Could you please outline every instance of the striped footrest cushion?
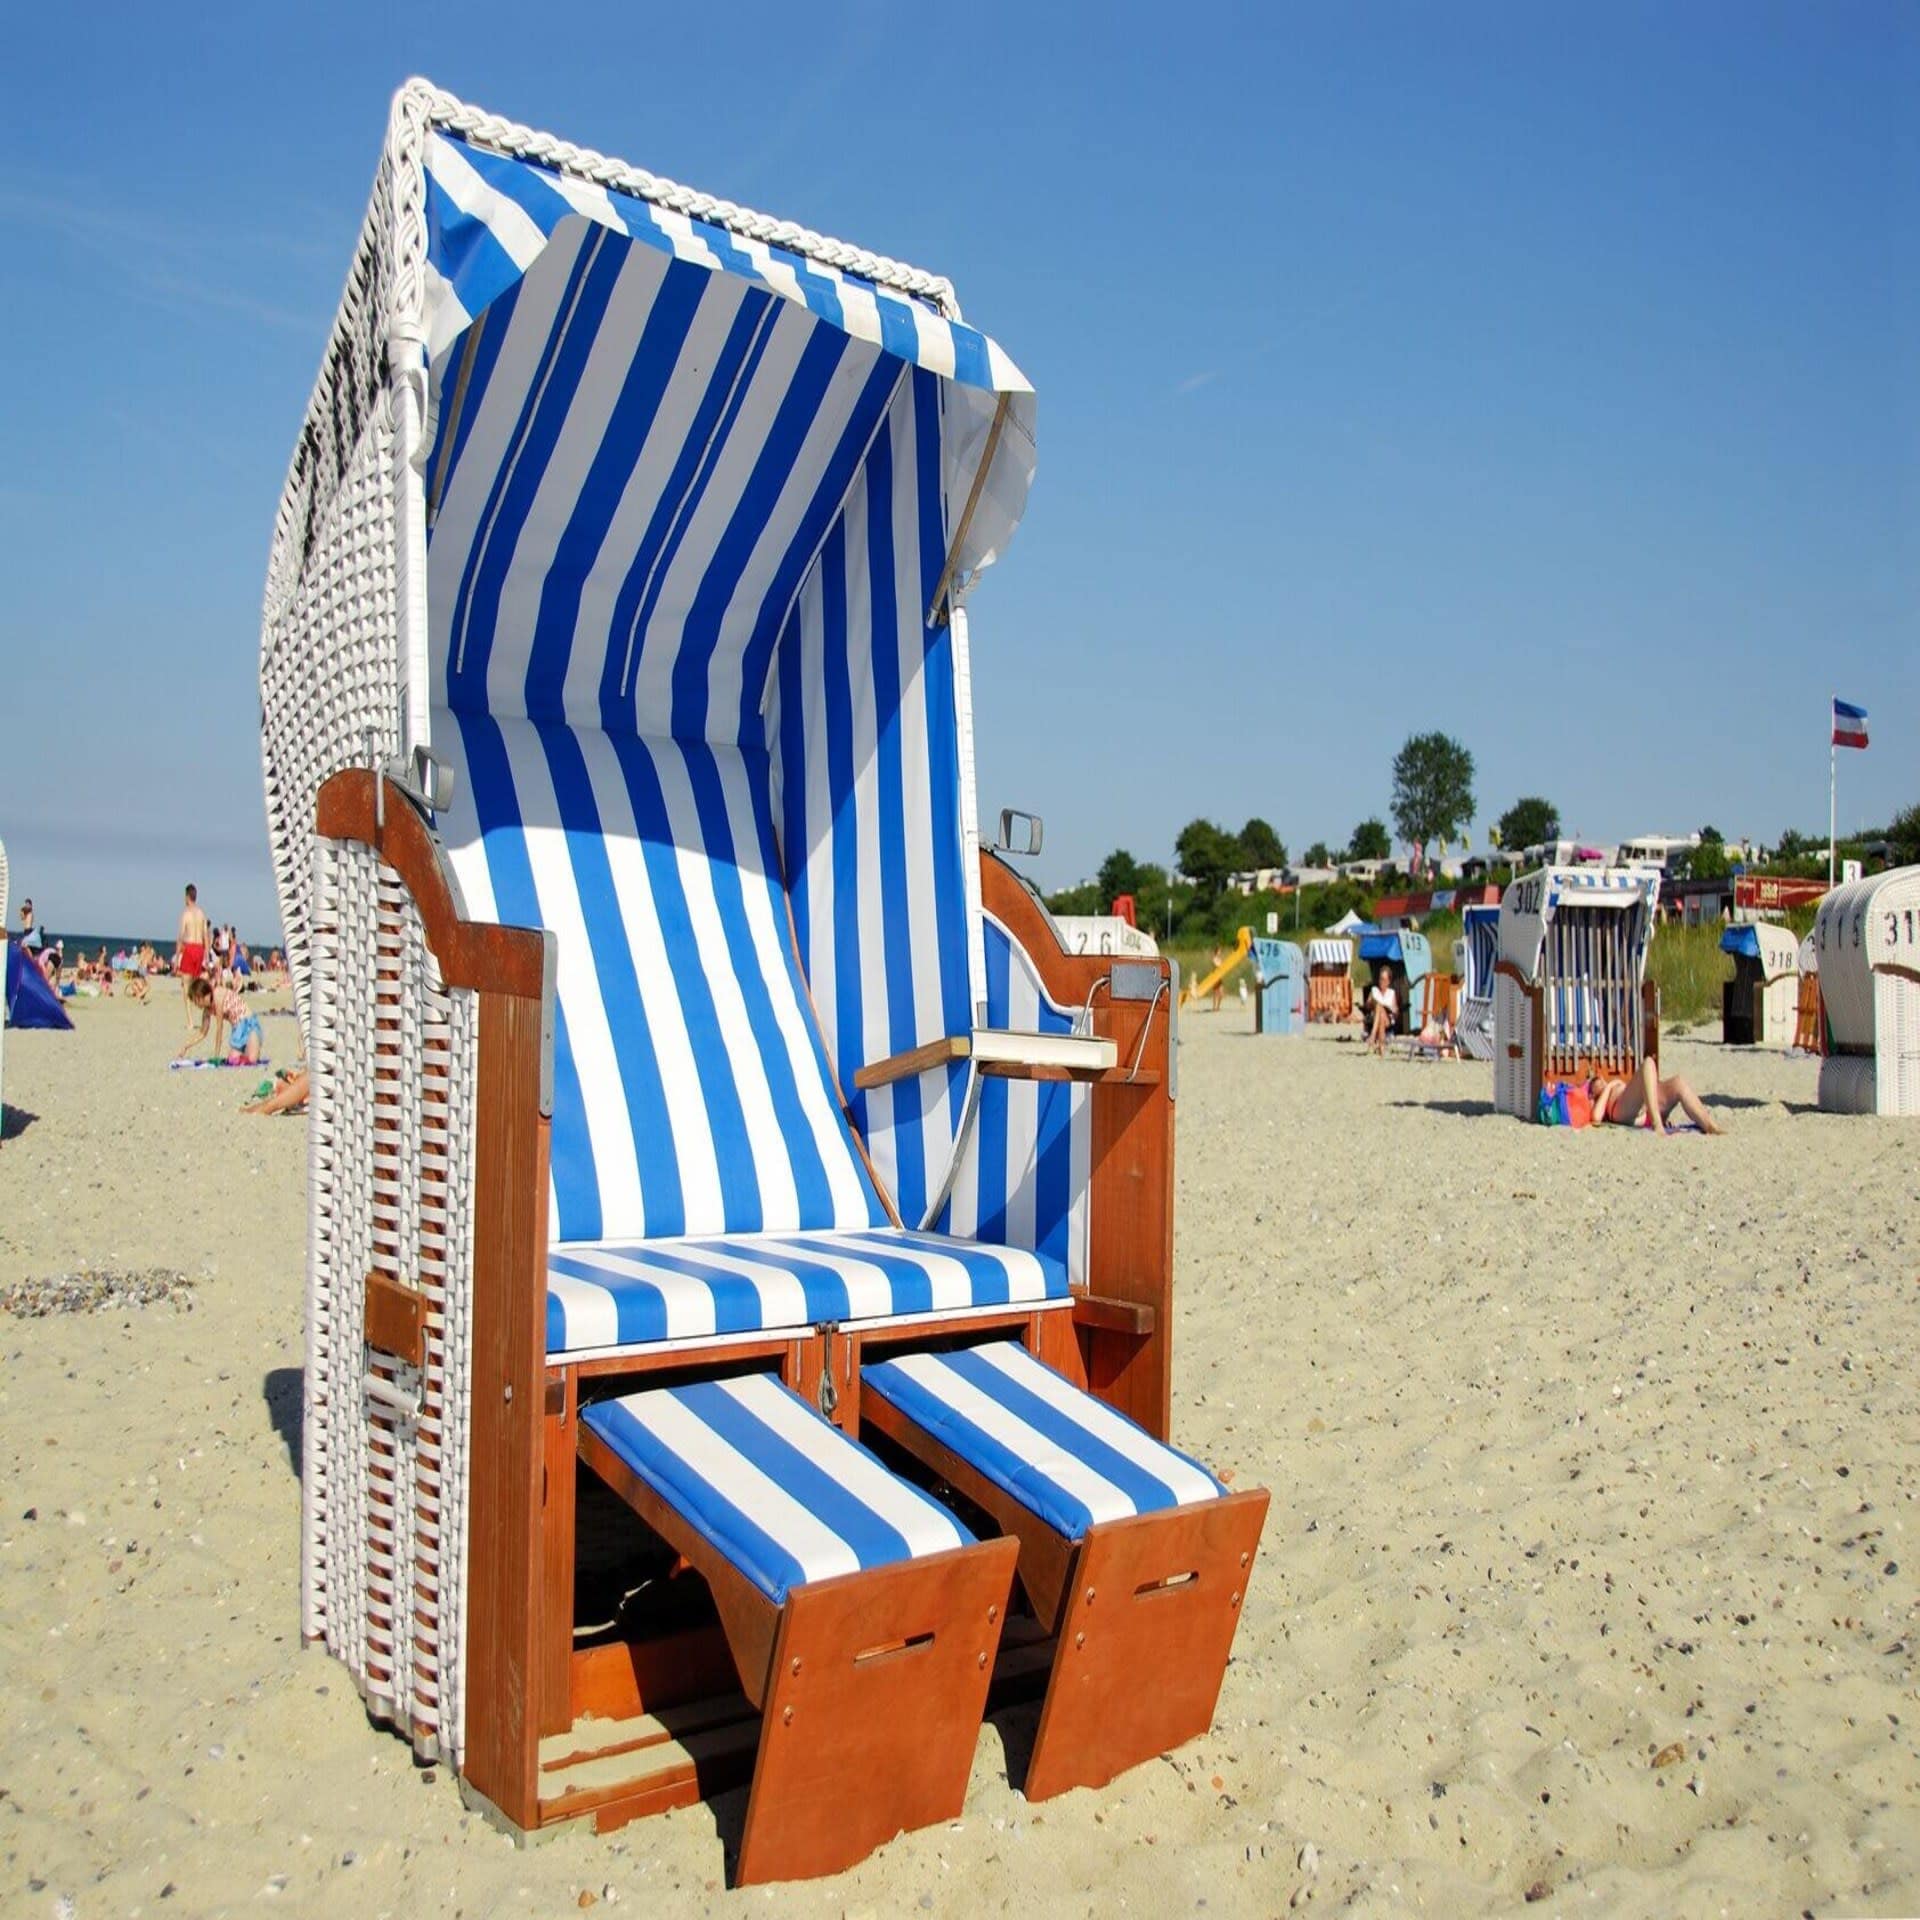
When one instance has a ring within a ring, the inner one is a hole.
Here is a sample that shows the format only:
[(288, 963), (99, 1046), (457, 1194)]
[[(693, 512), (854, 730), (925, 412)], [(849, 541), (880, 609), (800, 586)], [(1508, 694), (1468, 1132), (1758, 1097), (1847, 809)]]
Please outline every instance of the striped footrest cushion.
[(877, 1395), (1066, 1537), (1078, 1541), (1095, 1524), (1220, 1497), (1226, 1489), (1198, 1463), (1156, 1440), (1126, 1416), (1088, 1395), (1015, 1342), (998, 1342), (957, 1351), (915, 1354), (862, 1368), (862, 1389)]
[(796, 1586), (972, 1545), (972, 1537), (941, 1505), (888, 1471), (874, 1455), (841, 1433), (770, 1375), (753, 1375), (636, 1392), (583, 1409), (580, 1420), (776, 1605)]

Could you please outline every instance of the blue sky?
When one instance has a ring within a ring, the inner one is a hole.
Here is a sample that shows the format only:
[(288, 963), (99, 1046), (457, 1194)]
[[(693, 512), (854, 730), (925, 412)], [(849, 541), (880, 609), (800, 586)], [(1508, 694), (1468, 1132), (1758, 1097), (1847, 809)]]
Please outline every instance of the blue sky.
[(1920, 800), (1920, 135), (1920, 14), (1905, 5), (1432, 6), (892, 9), (824, 4), (678, 11), (598, 7), (29, 9), (9, 27), (0, 168), (0, 825), (17, 877), (54, 927), (166, 928), (185, 878), (255, 938), (274, 928), (257, 763), (256, 626), (273, 510), (362, 211), (393, 87), (417, 71), (471, 100), (716, 192), (941, 270), (1039, 388), (1041, 468), (1027, 523), (973, 602), (982, 811), (1023, 804), (1047, 816), (1046, 885), (1079, 878), (1114, 844), (1160, 859), (1187, 817), (1269, 817), (1296, 852), (1386, 808), (1392, 753), (1409, 731), (1443, 726), (1475, 751), (1483, 823), (1521, 792), (1544, 791), (1585, 838), (1714, 825), (1761, 836), (1824, 818), (1829, 695), (1869, 707), (1875, 745), (1840, 762), (1843, 827)]

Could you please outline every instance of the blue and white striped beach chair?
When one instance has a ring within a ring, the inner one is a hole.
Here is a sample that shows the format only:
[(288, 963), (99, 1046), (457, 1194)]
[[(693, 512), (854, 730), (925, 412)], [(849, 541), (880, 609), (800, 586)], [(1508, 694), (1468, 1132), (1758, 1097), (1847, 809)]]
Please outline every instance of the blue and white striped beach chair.
[[(733, 1379), (857, 1431), (865, 1359), (937, 1342), (1015, 1340), (1158, 1435), (1169, 1425), (1174, 1004), (1171, 963), (1066, 954), (1040, 901), (981, 840), (974, 783), (968, 595), (1018, 523), (1035, 460), (1033, 392), (937, 278), (500, 121), (415, 81), (396, 100), (373, 202), (277, 521), (262, 645), (263, 762), (289, 964), (311, 1055), (311, 1211), (303, 1489), (303, 1626), (348, 1663), (368, 1703), (520, 1833), (589, 1814), (602, 1827), (755, 1779), (742, 1876), (825, 1870), (851, 1856), (821, 1843), (803, 1781), (773, 1777), (785, 1679), (758, 1664), (769, 1632), (812, 1672), (846, 1665), (837, 1607), (951, 1648), (959, 1614), (910, 1623), (923, 1588), (984, 1581), (1005, 1550), (974, 1544), (762, 1584), (748, 1538), (851, 1459), (808, 1414), (801, 1462), (772, 1445), (735, 1487), (742, 1531), (713, 1532), (710, 1495), (668, 1474), (661, 1435)], [(948, 1801), (977, 1740), (981, 1641), (965, 1687), (940, 1678), (945, 1653), (897, 1662), (923, 1689), (914, 1711), (875, 1711), (847, 1766), (897, 1780), (862, 1845)], [(635, 1596), (610, 1622), (581, 1596), (609, 1554), (634, 1556)], [(858, 1470), (883, 1508), (925, 1514), (869, 1460)], [(628, 1527), (596, 1482), (624, 1493), (651, 1531)], [(662, 1538), (695, 1570), (654, 1580)]]

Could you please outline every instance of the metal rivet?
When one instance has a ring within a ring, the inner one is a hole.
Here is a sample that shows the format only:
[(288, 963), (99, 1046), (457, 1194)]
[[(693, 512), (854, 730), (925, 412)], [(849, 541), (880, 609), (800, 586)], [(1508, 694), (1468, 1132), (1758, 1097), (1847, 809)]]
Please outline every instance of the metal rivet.
[(983, 1669), (986, 1667), (988, 1658), (987, 1653), (983, 1650), (977, 1655), (977, 1663), (978, 1667)]
[(797, 1656), (792, 1659), (790, 1670), (792, 1674), (797, 1675), (802, 1671), (802, 1659)]
[(1236, 1591), (1231, 1596), (1230, 1601), (1230, 1605), (1236, 1607), (1239, 1605), (1241, 1598), (1240, 1592)]
[(1076, 1649), (1084, 1647), (1086, 1636), (1084, 1632), (1076, 1633), (1075, 1642)]
[(514, 1390), (511, 1383), (507, 1383), (504, 1387), (503, 1392), (504, 1401), (509, 1403), (513, 1400), (514, 1394)]
[(1251, 1556), (1250, 1553), (1243, 1553), (1240, 1557), (1240, 1564), (1243, 1569), (1249, 1565)]
[(1096, 1590), (1091, 1585), (1086, 1589), (1085, 1596), (1085, 1603), (1090, 1605), (1094, 1602), (1096, 1595)]
[(790, 1705), (783, 1710), (783, 1724), (791, 1724), (794, 1716), (794, 1710)]
[(990, 1623), (996, 1622), (998, 1618), (999, 1608), (995, 1605), (988, 1608), (988, 1618)]

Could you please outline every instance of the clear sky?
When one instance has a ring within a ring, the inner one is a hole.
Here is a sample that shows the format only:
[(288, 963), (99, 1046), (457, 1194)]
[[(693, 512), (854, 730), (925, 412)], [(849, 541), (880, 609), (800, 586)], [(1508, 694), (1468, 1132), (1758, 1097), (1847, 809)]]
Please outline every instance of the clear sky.
[(1840, 759), (1843, 828), (1920, 800), (1920, 13), (1909, 4), (1201, 7), (499, 6), (23, 9), (8, 29), (0, 103), (0, 825), (16, 878), (55, 928), (167, 929), (185, 880), (255, 939), (275, 928), (257, 760), (257, 619), (274, 506), (365, 202), (392, 89), (416, 71), (473, 101), (696, 185), (942, 271), (1039, 389), (1041, 468), (1026, 525), (973, 601), (981, 801), (1046, 815), (1045, 885), (1078, 879), (1114, 844), (1160, 860), (1188, 817), (1269, 817), (1296, 852), (1387, 806), (1390, 757), (1410, 730), (1444, 727), (1476, 753), (1482, 824), (1522, 792), (1545, 792), (1583, 838), (1716, 826), (1759, 836), (1824, 822), (1829, 696), (1870, 708), (1874, 746)]

